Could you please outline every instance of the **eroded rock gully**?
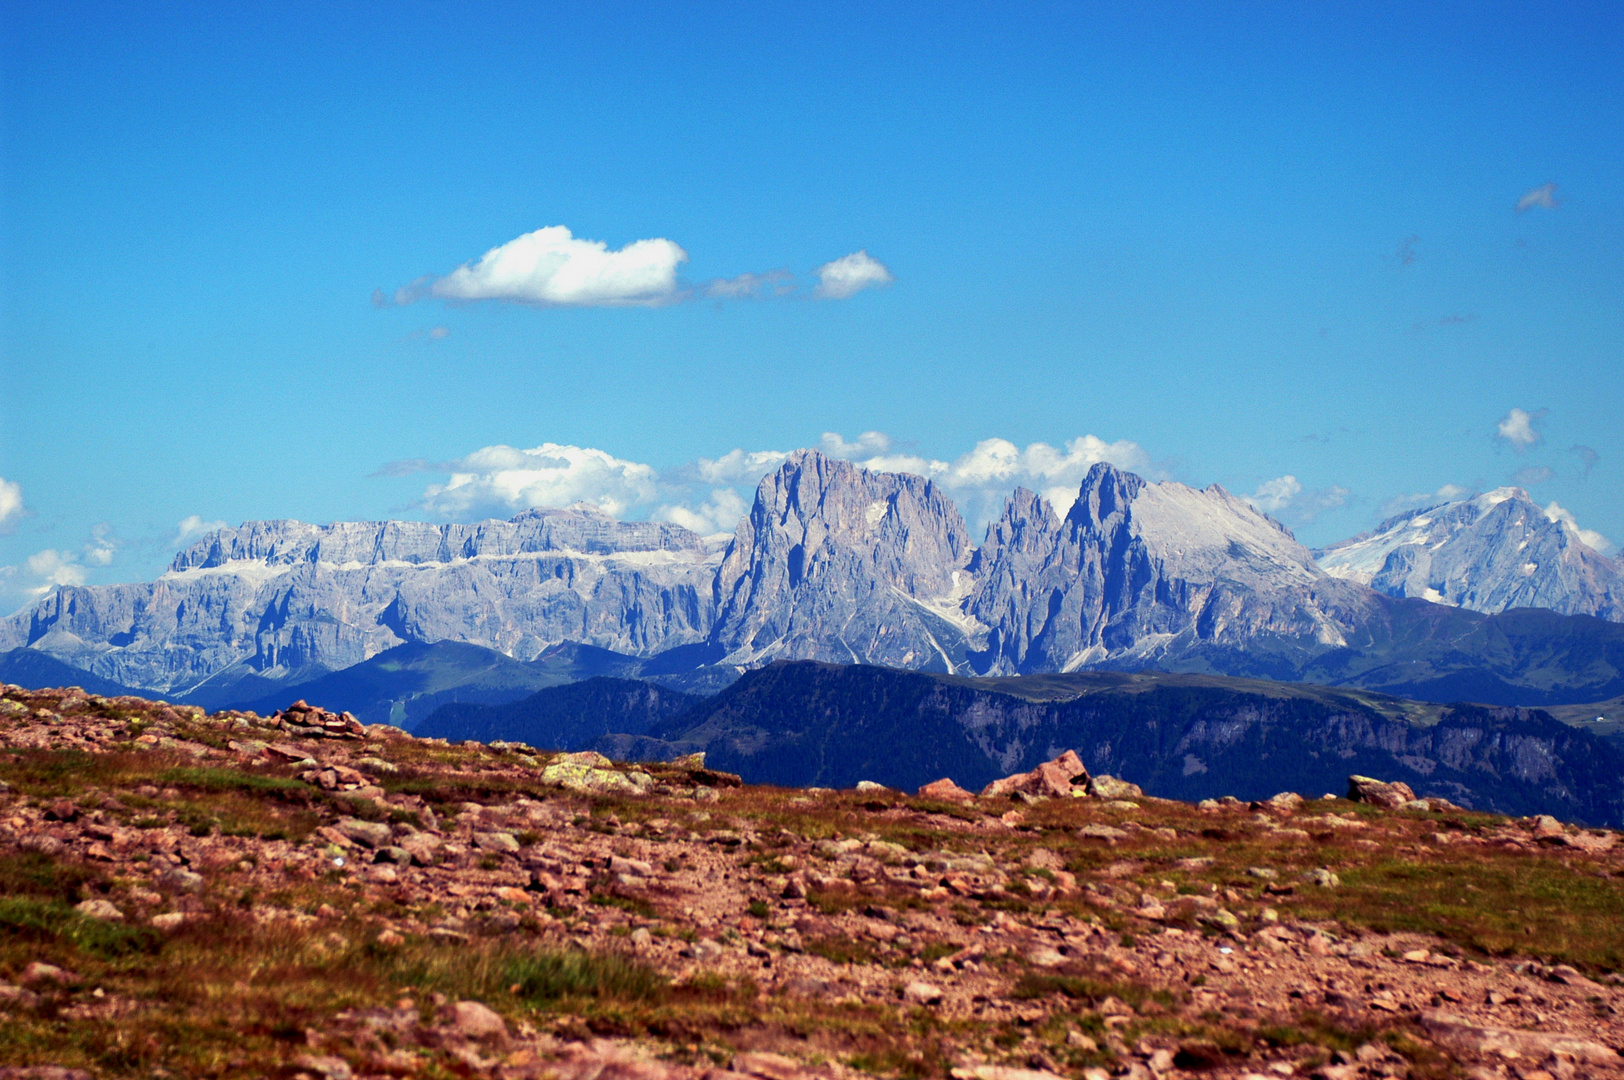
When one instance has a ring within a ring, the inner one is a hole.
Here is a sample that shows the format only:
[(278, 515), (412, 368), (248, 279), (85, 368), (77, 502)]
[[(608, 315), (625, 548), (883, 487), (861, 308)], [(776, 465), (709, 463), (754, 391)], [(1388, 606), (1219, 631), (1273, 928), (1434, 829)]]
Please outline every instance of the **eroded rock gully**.
[(845, 792), (753, 788), (694, 759), (640, 767), (509, 744), (451, 746), (300, 705), (274, 717), (216, 714), (135, 699), (0, 687), (0, 1017), (0, 1076), (480, 1076), (569, 1080), (833, 1080), (867, 1074), (985, 1080), (1128, 1077), (1569, 1077), (1620, 1073), (1623, 866), (1613, 833), (1468, 813), (1356, 777), (1350, 796), (1190, 805), (1154, 799), (1068, 755), (976, 794), (939, 782), (912, 797), (873, 786)]

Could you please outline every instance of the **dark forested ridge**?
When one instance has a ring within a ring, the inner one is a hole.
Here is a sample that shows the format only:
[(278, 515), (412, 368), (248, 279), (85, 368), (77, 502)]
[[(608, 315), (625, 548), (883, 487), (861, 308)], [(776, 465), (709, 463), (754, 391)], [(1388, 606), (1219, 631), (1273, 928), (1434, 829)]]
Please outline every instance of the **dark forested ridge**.
[(1287, 789), (1311, 795), (1344, 790), (1350, 772), (1406, 781), (1422, 795), (1440, 796), (1475, 808), (1517, 814), (1541, 812), (1594, 823), (1624, 822), (1624, 753), (1587, 731), (1561, 723), (1542, 711), (1477, 705), (1432, 705), (1365, 692), (1205, 676), (1095, 673), (988, 680), (946, 677), (874, 667), (785, 662), (748, 674), (724, 692), (648, 730), (638, 749), (673, 754), (704, 749), (712, 766), (740, 773), (752, 782), (843, 787), (865, 779), (908, 790), (945, 775), (971, 789), (1074, 748), (1092, 771), (1121, 776), (1164, 798), (1197, 799), (1226, 794), (1259, 799)]
[(456, 704), (440, 707), (417, 726), (413, 733), (420, 737), (443, 737), (456, 740), (515, 741), (562, 750), (586, 749), (610, 734), (638, 736), (705, 699), (642, 681), (600, 676), (538, 692), (522, 700), (502, 705)]

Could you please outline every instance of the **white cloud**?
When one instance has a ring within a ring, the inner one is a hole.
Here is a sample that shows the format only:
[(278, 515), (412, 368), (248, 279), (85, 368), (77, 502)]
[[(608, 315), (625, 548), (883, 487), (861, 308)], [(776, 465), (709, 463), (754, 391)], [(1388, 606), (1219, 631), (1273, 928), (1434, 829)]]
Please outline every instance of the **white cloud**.
[(123, 544), (113, 535), (110, 523), (102, 522), (92, 527), (91, 537), (83, 547), (83, 555), (84, 561), (94, 566), (104, 567), (110, 565), (118, 549)]
[(1058, 447), (1039, 441), (1022, 448), (1003, 438), (985, 439), (951, 462), (898, 451), (887, 434), (869, 430), (850, 442), (837, 433), (824, 432), (820, 444), (825, 453), (849, 460), (871, 470), (911, 472), (934, 480), (954, 495), (974, 528), (1001, 513), (1003, 500), (1016, 485), (1036, 490), (1063, 516), (1075, 501), (1082, 480), (1092, 466), (1104, 461), (1129, 470), (1146, 473), (1152, 465), (1148, 454), (1138, 444), (1128, 440), (1108, 442), (1093, 435), (1079, 436)]
[(658, 472), (649, 465), (619, 459), (601, 450), (551, 443), (526, 450), (503, 445), (485, 447), (460, 460), (438, 467), (420, 463), (424, 471), (449, 471), (448, 481), (427, 487), (421, 504), (433, 513), (453, 518), (491, 512), (511, 513), (532, 507), (563, 507), (579, 502), (593, 503), (611, 515), (620, 516), (633, 507), (653, 502), (657, 495)]
[[(784, 270), (741, 274), (696, 285), (679, 282), (678, 268), (690, 258), (684, 248), (666, 238), (640, 239), (613, 251), (606, 242), (575, 237), (567, 226), (556, 225), (534, 230), (498, 246), (443, 276), (427, 275), (396, 291), (391, 302), (381, 290), (374, 290), (371, 301), (376, 308), (410, 304), (423, 299), (469, 302), (493, 300), (549, 307), (656, 306), (703, 299), (730, 300), (788, 296), (801, 292), (792, 274)], [(894, 279), (887, 267), (860, 250), (820, 266), (812, 296), (821, 299), (845, 299), (865, 289), (892, 284)], [(450, 332), (442, 326), (425, 332), (430, 339), (443, 339)], [(409, 338), (424, 337), (424, 331), (415, 331)]]
[(1543, 441), (1543, 435), (1537, 430), (1536, 425), (1547, 413), (1547, 409), (1540, 409), (1532, 413), (1513, 406), (1497, 425), (1496, 437), (1509, 445), (1518, 453), (1525, 452)]
[(1589, 547), (1603, 554), (1611, 554), (1615, 547), (1610, 540), (1598, 531), (1581, 528), (1572, 513), (1553, 500), (1544, 509), (1544, 514), (1549, 521), (1561, 523), (1573, 534)]
[(1294, 475), (1287, 474), (1260, 484), (1256, 492), (1247, 498), (1255, 507), (1267, 513), (1274, 513), (1289, 505), (1303, 490), (1303, 486)]
[(85, 584), (87, 572), (77, 559), (73, 552), (45, 549), (29, 557), (24, 564), (31, 581), (27, 591), (34, 596), (41, 596), (58, 586), (77, 586)]
[(68, 549), (45, 549), (32, 554), (19, 566), (0, 567), (0, 598), (9, 604), (36, 600), (60, 586), (74, 587), (86, 584), (93, 570), (111, 565), (123, 543), (113, 533), (111, 526), (104, 522), (93, 526), (90, 536), (78, 552)]
[(222, 520), (207, 520), (196, 514), (188, 516), (177, 523), (176, 531), (170, 542), (171, 546), (177, 548), (183, 547), (209, 533), (228, 527), (228, 523)]
[(1325, 488), (1309, 490), (1291, 473), (1262, 482), (1253, 494), (1245, 497), (1254, 507), (1289, 524), (1309, 524), (1322, 512), (1344, 506), (1350, 494), (1349, 489), (1334, 485)]
[(764, 475), (781, 465), (789, 454), (782, 451), (759, 451), (747, 452), (740, 449), (735, 449), (715, 459), (699, 458), (687, 470), (703, 483), (718, 485), (732, 485), (746, 482), (753, 485)]
[(0, 478), (0, 533), (7, 532), (24, 513), (24, 508), (21, 486), (17, 483)]
[(613, 306), (662, 304), (677, 298), (677, 267), (689, 257), (681, 247), (666, 238), (638, 240), (612, 252), (605, 242), (575, 238), (565, 225), (540, 228), (487, 251), (479, 260), (465, 264), (444, 277), (414, 283), (396, 294), (396, 303), (409, 303), (425, 296), (456, 301), (500, 300), (547, 306)]
[(819, 283), (814, 292), (815, 297), (827, 299), (845, 299), (864, 289), (892, 284), (895, 279), (884, 265), (867, 254), (866, 250), (861, 250), (824, 264), (818, 270)]
[(712, 280), (702, 287), (704, 297), (720, 300), (750, 299), (766, 294), (777, 296), (787, 295), (795, 290), (793, 274), (780, 270), (761, 274), (745, 273), (732, 278)]
[(1529, 190), (1520, 197), (1515, 208), (1518, 213), (1522, 213), (1534, 208), (1554, 209), (1560, 204), (1555, 194), (1557, 186), (1555, 183), (1548, 183)]
[(712, 488), (707, 499), (697, 507), (675, 504), (662, 505), (651, 516), (652, 520), (669, 522), (679, 525), (703, 536), (734, 532), (740, 520), (748, 514), (749, 506), (744, 497), (735, 488)]
[(867, 431), (859, 435), (855, 441), (848, 442), (840, 434), (833, 432), (823, 432), (820, 441), (820, 448), (826, 455), (849, 460), (870, 457), (884, 453), (890, 449), (892, 442), (891, 438), (883, 432), (875, 431)]
[(1413, 493), (1393, 497), (1383, 504), (1381, 512), (1385, 518), (1414, 509), (1437, 506), (1445, 503), (1459, 501), (1472, 493), (1471, 489), (1451, 483), (1446, 483), (1434, 492)]

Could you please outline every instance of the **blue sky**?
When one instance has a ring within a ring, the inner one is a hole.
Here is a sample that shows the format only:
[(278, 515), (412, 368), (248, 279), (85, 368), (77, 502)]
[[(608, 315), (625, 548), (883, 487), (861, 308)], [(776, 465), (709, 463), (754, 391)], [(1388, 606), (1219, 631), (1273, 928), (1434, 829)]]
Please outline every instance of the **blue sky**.
[[(776, 452), (820, 444), (862, 460), (932, 469), (979, 521), (1014, 482), (1060, 492), (1099, 456), (1160, 476), (1256, 496), (1311, 544), (1347, 536), (1424, 494), (1519, 482), (1605, 536), (1624, 540), (1624, 19), (1615, 5), (810, 5), (80, 5), (11, 3), (0, 14), (0, 568), (0, 606), (13, 607), (53, 581), (132, 581), (158, 573), (183, 537), (216, 520), (501, 517), (538, 498), (589, 498), (622, 513), (721, 528)], [(484, 253), (558, 225), (521, 245), (480, 269)]]

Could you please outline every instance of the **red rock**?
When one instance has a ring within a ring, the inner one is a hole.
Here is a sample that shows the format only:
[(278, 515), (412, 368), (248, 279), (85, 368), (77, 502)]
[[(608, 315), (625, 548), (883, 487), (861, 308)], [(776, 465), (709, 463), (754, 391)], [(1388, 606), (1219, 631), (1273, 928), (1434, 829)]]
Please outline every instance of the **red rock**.
[(25, 969), (19, 979), (22, 985), (31, 987), (47, 983), (53, 983), (59, 985), (72, 985), (80, 981), (78, 976), (66, 970), (47, 963), (37, 961), (29, 964)]
[(1509, 1057), (1508, 1051), (1525, 1059), (1540, 1060), (1552, 1055), (1563, 1055), (1587, 1064), (1616, 1067), (1624, 1063), (1611, 1048), (1597, 1041), (1566, 1035), (1487, 1027), (1474, 1024), (1460, 1016), (1436, 1010), (1427, 1010), (1420, 1014), (1420, 1024), (1435, 1041), (1450, 1048), (1475, 1053), (1491, 1053)]
[(1369, 803), (1391, 809), (1397, 809), (1405, 804), (1416, 800), (1415, 793), (1407, 784), (1400, 782), (1389, 783), (1365, 776), (1353, 775), (1349, 777), (1348, 800)]
[(959, 786), (950, 778), (943, 778), (927, 784), (918, 789), (916, 795), (920, 798), (954, 802), (967, 802), (976, 798), (973, 793)]

